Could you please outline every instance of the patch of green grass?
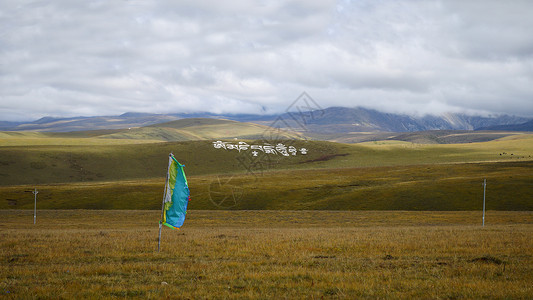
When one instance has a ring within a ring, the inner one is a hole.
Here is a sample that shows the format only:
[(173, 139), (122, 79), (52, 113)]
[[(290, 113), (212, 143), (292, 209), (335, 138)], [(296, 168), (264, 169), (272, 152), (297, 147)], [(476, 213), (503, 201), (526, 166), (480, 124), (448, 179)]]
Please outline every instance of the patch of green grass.
[[(533, 162), (510, 162), (503, 163), (450, 164), (330, 169), (268, 171), (255, 176), (242, 174), (188, 175), (191, 194), (190, 208), (195, 209), (228, 209), (251, 210), (271, 209), (280, 210), (475, 210), (481, 210), (483, 194), (482, 181), (487, 178), (487, 210), (533, 210), (533, 191), (530, 184), (533, 180)], [(23, 192), (38, 187), (39, 207), (43, 209), (159, 209), (164, 187), (164, 177), (126, 181), (94, 182), (48, 185), (31, 185), (0, 187), (0, 199), (14, 199), (0, 202), (0, 208), (20, 208), (31, 209), (33, 205), (33, 194)]]

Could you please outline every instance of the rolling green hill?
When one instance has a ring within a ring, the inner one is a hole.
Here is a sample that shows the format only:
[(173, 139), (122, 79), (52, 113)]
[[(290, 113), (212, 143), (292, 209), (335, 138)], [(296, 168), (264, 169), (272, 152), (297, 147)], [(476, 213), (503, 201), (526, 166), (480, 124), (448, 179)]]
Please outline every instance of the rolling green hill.
[[(435, 144), (424, 145), (398, 141), (369, 142), (358, 144), (344, 144), (316, 141), (294, 140), (268, 141), (274, 145), (280, 143), (308, 149), (307, 154), (286, 157), (279, 154), (271, 155), (261, 153), (254, 158), (250, 149), (246, 151), (215, 149), (213, 144), (214, 140), (156, 143), (124, 144), (115, 144), (114, 139), (108, 144), (0, 146), (0, 185), (35, 184), (94, 181), (106, 181), (140, 179), (159, 177), (163, 177), (168, 153), (173, 152), (180, 161), (186, 164), (188, 174), (197, 175), (239, 173), (246, 173), (249, 165), (257, 165), (266, 170), (351, 168), (452, 163), (489, 162), (502, 162), (531, 160), (533, 155), (533, 135), (520, 135), (484, 143), (452, 144), (441, 145)], [(260, 140), (245, 140), (250, 145), (255, 144), (262, 145), (267, 142)], [(234, 144), (244, 140), (225, 140)]]
[[(531, 189), (533, 161), (524, 162), (425, 165), (361, 168), (269, 171), (258, 175), (188, 175), (191, 194), (190, 209), (286, 210), (431, 210), (435, 211), (458, 210), (481, 210), (483, 195), (482, 179), (487, 179), (487, 210), (533, 210), (533, 189)], [(153, 179), (101, 182), (82, 182), (67, 184), (25, 185), (0, 187), (0, 208), (33, 209), (33, 194), (24, 192), (38, 188), (38, 209), (160, 209), (164, 186), (164, 177)]]
[[(157, 209), (162, 193), (168, 153), (172, 152), (185, 165), (192, 192), (191, 208), (202, 209), (401, 209), (430, 210), (464, 210), (477, 209), (482, 178), (488, 178), (493, 199), (488, 209), (515, 210), (533, 210), (531, 182), (533, 182), (533, 135), (524, 134), (511, 136), (488, 142), (461, 144), (417, 144), (400, 141), (380, 141), (357, 144), (343, 144), (328, 142), (296, 140), (267, 141), (274, 145), (280, 143), (300, 149), (305, 148), (307, 153), (287, 156), (260, 153), (255, 158), (250, 149), (241, 151), (216, 149), (212, 140), (179, 142), (131, 143), (131, 138), (124, 144), (114, 144), (118, 139), (98, 139), (110, 144), (51, 145), (53, 144), (0, 146), (0, 208), (31, 208), (31, 195), (23, 191), (38, 187), (41, 208)], [(237, 146), (240, 141), (250, 145), (265, 145), (266, 140), (224, 140)], [(192, 124), (180, 128), (197, 126)]]
[[(139, 139), (150, 140), (173, 141), (181, 141), (219, 139), (259, 139), (267, 132), (274, 130), (270, 127), (252, 123), (248, 123), (221, 119), (195, 118), (190, 118), (152, 125), (145, 127), (127, 130), (103, 136), (101, 138), (124, 139)], [(280, 138), (301, 138), (299, 134), (290, 132), (282, 132)]]
[[(234, 150), (215, 149), (212, 141), (191, 141), (187, 142), (152, 143), (115, 145), (56, 145), (14, 146), (0, 147), (0, 185), (35, 184), (41, 184), (94, 181), (106, 181), (153, 178), (165, 175), (168, 154), (172, 152), (183, 163), (187, 165), (187, 173), (193, 175), (237, 173), (247, 172), (247, 163), (252, 159), (250, 150), (241, 152)], [(334, 157), (340, 150), (336, 144), (325, 142), (312, 142), (296, 140), (279, 141), (300, 148), (309, 148), (309, 154), (286, 157), (279, 155), (259, 156), (258, 158), (267, 158), (268, 168), (278, 169), (293, 168), (313, 168), (324, 157)], [(248, 141), (249, 144), (265, 145), (265, 141)], [(279, 142), (271, 142), (274, 146)], [(229, 143), (236, 143), (233, 139)]]
[(485, 142), (518, 135), (525, 134), (522, 132), (500, 131), (482, 131), (460, 130), (429, 130), (431, 131), (403, 132), (361, 132), (339, 133), (329, 134), (306, 132), (305, 134), (310, 138), (318, 140), (324, 140), (342, 143), (359, 143), (373, 141), (402, 141), (420, 144), (459, 144)]
[(285, 139), (303, 139), (301, 135), (295, 132), (283, 131), (279, 132), (267, 126), (255, 124), (221, 119), (199, 118), (189, 118), (143, 127), (123, 129), (62, 132), (42, 132), (22, 131), (0, 132), (0, 146), (57, 145), (65, 146), (72, 145), (108, 145), (131, 144), (163, 142), (188, 141), (220, 139), (261, 139), (265, 136), (275, 133), (278, 138)]

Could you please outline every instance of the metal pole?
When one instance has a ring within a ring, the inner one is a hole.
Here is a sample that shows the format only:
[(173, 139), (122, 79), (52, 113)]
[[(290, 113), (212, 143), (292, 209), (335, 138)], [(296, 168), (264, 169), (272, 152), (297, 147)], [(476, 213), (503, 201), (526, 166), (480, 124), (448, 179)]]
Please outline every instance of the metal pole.
[(167, 168), (167, 172), (165, 181), (165, 185), (163, 198), (162, 203), (161, 216), (159, 224), (158, 246), (158, 252), (160, 252), (161, 237), (162, 227), (163, 218), (164, 214), (164, 210), (165, 198), (167, 193), (168, 183), (169, 172), (170, 164), (170, 156), (173, 154), (171, 153), (170, 152), (169, 159), (169, 163)]
[(160, 252), (161, 235), (162, 229), (162, 221), (160, 220), (159, 224), (159, 228), (158, 243), (158, 252)]
[(37, 196), (38, 192), (36, 188), (35, 188), (33, 192), (34, 196), (34, 222), (32, 223), (36, 224), (36, 206)]
[(483, 194), (483, 214), (482, 221), (483, 221), (482, 225), (484, 228), (485, 222), (485, 207), (486, 191), (486, 179), (484, 179), (483, 185), (484, 189)]

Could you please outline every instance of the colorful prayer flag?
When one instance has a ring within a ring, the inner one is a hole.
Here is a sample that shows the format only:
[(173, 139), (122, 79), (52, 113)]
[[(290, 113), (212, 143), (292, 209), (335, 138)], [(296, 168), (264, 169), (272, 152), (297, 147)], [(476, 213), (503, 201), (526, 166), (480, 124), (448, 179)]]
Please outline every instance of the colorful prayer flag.
[(162, 224), (173, 229), (180, 228), (184, 223), (186, 214), (187, 206), (190, 199), (190, 193), (187, 181), (183, 167), (185, 167), (177, 161), (171, 153), (169, 156), (169, 161), (166, 186), (165, 189), (165, 194), (163, 204)]

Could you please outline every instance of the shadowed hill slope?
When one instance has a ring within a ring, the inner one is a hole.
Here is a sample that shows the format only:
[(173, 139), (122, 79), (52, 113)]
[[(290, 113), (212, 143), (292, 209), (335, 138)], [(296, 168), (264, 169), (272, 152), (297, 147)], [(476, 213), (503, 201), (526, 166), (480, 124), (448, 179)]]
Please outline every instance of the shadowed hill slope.
[[(172, 152), (185, 165), (191, 188), (192, 197), (191, 208), (202, 209), (327, 209), (338, 210), (353, 209), (386, 210), (464, 210), (479, 209), (482, 178), (488, 178), (489, 209), (508, 210), (532, 210), (533, 152), (533, 134), (522, 134), (482, 143), (454, 144), (418, 144), (402, 141), (384, 141), (353, 144), (298, 140), (222, 140), (224, 147), (215, 140), (135, 144), (128, 140), (123, 144), (112, 144), (121, 139), (97, 139), (110, 144), (48, 144), (0, 146), (0, 208), (30, 208), (33, 199), (23, 191), (35, 188), (40, 190), (40, 208), (140, 209), (155, 209), (159, 206), (168, 159), (168, 153)], [(255, 155), (250, 147), (236, 148), (245, 144), (272, 148), (279, 152), (268, 154), (263, 147)], [(294, 148), (295, 154), (282, 155), (283, 146)]]

